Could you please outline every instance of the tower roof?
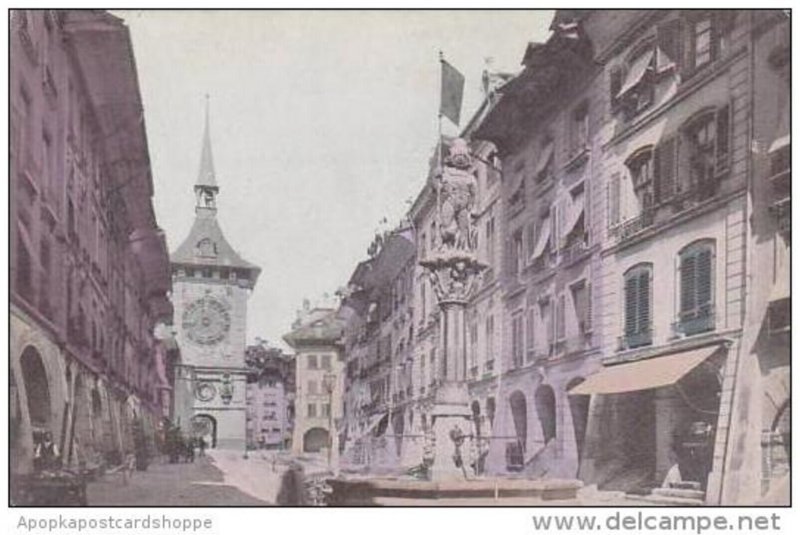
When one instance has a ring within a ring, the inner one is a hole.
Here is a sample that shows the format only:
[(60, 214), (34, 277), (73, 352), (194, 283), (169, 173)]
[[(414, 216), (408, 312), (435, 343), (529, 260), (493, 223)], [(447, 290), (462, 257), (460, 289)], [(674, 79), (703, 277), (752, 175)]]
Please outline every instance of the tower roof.
[(171, 255), (170, 260), (173, 265), (203, 266), (246, 270), (250, 272), (249, 280), (254, 285), (260, 272), (259, 267), (243, 259), (234, 249), (226, 239), (216, 218), (217, 209), (215, 199), (218, 193), (218, 188), (215, 177), (210, 141), (208, 103), (207, 99), (206, 104), (206, 116), (200, 170), (195, 188), (198, 202), (195, 219), (188, 235), (181, 244)]
[(201, 187), (206, 187), (217, 188), (217, 187), (210, 136), (209, 113), (209, 99), (206, 95), (205, 122), (203, 140), (199, 170), (196, 186)]

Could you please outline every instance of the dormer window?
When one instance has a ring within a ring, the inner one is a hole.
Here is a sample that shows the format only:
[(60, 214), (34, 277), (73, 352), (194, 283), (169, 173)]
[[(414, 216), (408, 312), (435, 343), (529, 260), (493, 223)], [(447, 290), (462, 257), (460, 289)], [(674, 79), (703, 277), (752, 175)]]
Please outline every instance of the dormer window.
[(218, 253), (217, 252), (217, 247), (215, 242), (208, 238), (204, 238), (197, 243), (196, 252), (198, 256), (207, 257), (216, 257)]

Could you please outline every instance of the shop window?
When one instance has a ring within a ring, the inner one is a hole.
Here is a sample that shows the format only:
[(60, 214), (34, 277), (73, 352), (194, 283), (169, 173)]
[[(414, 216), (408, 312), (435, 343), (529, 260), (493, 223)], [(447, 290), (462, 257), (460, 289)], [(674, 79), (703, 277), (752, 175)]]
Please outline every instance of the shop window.
[(651, 304), (652, 292), (652, 267), (649, 263), (635, 266), (626, 272), (624, 276), (624, 334), (621, 345), (621, 349), (630, 349), (652, 344), (652, 333), (651, 318), (652, 308)]

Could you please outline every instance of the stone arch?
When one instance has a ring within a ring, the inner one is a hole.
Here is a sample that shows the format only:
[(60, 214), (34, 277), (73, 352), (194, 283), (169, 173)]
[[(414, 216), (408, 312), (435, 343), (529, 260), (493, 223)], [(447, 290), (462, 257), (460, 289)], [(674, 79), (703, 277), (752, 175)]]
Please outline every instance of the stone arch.
[(543, 383), (537, 388), (534, 396), (537, 415), (542, 429), (543, 440), (545, 445), (557, 437), (557, 419), (555, 395), (552, 387)]
[(30, 424), (34, 432), (48, 431), (53, 432), (52, 427), (53, 423), (51, 393), (48, 375), (40, 352), (33, 346), (28, 346), (23, 350), (20, 360), (20, 365), (24, 384), (25, 398)]
[[(583, 449), (585, 442), (591, 396), (585, 395), (568, 395), (568, 399), (575, 438), (578, 462), (583, 458)], [(566, 391), (568, 392), (586, 380), (582, 377), (575, 377), (567, 383)]]
[(216, 447), (217, 441), (217, 422), (215, 418), (208, 414), (196, 414), (191, 421), (191, 430), (192, 436), (203, 439), (208, 447), (212, 448)]
[(328, 447), (329, 439), (329, 434), (328, 430), (320, 427), (313, 427), (306, 431), (303, 436), (303, 452), (310, 453), (318, 452)]
[(527, 400), (525, 395), (520, 391), (516, 389), (509, 397), (509, 406), (515, 431), (516, 437), (521, 446), (523, 451), (527, 448), (527, 423), (528, 419), (527, 412)]

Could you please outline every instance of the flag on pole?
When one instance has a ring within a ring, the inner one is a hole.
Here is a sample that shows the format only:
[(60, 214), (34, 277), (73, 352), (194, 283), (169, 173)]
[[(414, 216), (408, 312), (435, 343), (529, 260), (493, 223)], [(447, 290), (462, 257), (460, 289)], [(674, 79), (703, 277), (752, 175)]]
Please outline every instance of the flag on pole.
[(440, 114), (451, 120), (455, 125), (459, 125), (465, 79), (462, 74), (445, 60), (441, 58), (442, 72)]

